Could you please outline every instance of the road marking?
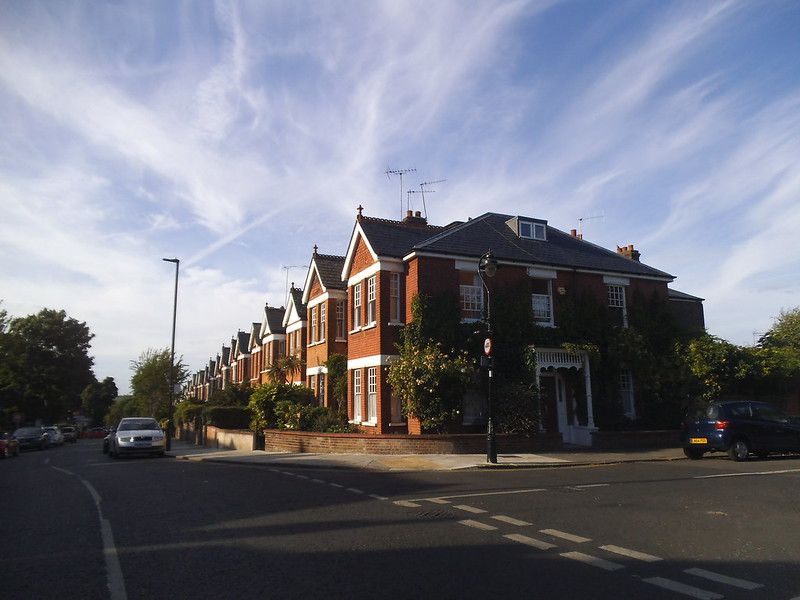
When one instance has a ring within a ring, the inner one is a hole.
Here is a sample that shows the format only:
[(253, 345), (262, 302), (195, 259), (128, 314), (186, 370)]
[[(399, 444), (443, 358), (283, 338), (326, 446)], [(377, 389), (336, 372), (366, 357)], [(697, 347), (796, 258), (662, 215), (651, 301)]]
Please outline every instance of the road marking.
[(379, 496), (381, 495), (372, 494), (368, 494), (368, 496), (374, 499), (383, 501), (387, 501), (388, 499), (387, 497)]
[(107, 586), (109, 590), (111, 600), (127, 600), (124, 578), (119, 561), (118, 553), (114, 542), (112, 529), (109, 521), (103, 517), (101, 506), (101, 498), (93, 486), (87, 480), (79, 479), (88, 490), (94, 501), (97, 510), (100, 523), (101, 537), (103, 544), (103, 554), (106, 566)]
[(433, 498), (417, 498), (411, 501), (429, 501), (451, 499), (480, 497), (502, 495), (521, 494), (526, 493), (543, 492), (548, 490), (541, 488), (537, 488), (535, 489), (509, 490), (505, 491), (493, 492), (477, 493), (437, 497)]
[(660, 577), (655, 577), (641, 580), (647, 583), (700, 600), (722, 600), (724, 596), (705, 590), (691, 586), (672, 580)]
[(520, 534), (508, 534), (503, 536), (504, 537), (510, 540), (543, 550), (547, 550), (557, 547), (550, 543), (533, 538)]
[(428, 501), (435, 504), (450, 504), (450, 501), (445, 499), (439, 498), (429, 498)]
[(750, 476), (757, 476), (781, 474), (794, 473), (800, 472), (800, 469), (787, 469), (783, 470), (766, 471), (756, 472), (730, 473), (712, 475), (698, 476), (693, 477), (693, 479), (705, 479), (729, 477)]
[(45, 465), (49, 465), (50, 459), (49, 457), (44, 459), (44, 463)]
[(298, 475), (294, 475), (298, 478), (308, 480), (309, 478), (308, 476), (302, 475), (300, 474), (296, 474)]
[(295, 475), (294, 473), (286, 471), (281, 471), (281, 474), (294, 477)]
[(764, 587), (764, 585), (741, 579), (735, 578), (698, 568), (691, 568), (684, 571), (685, 573), (706, 579), (716, 582), (725, 584), (747, 590), (754, 590)]
[(333, 484), (332, 482), (327, 485), (337, 488), (344, 488), (344, 486), (340, 484), (334, 483)]
[(275, 468), (268, 468), (269, 471), (276, 473), (280, 473), (280, 470)]
[(609, 561), (590, 555), (578, 552), (569, 552), (560, 554), (562, 557), (578, 561), (608, 571), (614, 571), (624, 569), (623, 565)]
[(578, 543), (583, 543), (590, 542), (591, 539), (561, 531), (553, 529), (544, 529), (539, 531), (541, 533), (573, 542)]
[(463, 525), (485, 531), (493, 531), (498, 529), (497, 527), (490, 525), (477, 521), (467, 519), (469, 520), (462, 520), (457, 522)]
[(530, 526), (531, 523), (513, 518), (505, 515), (495, 515), (490, 518), (499, 521), (518, 526), (522, 527), (523, 526)]
[(314, 478), (309, 481), (320, 484), (325, 484), (326, 482), (320, 479)]
[(646, 562), (657, 562), (663, 560), (662, 558), (641, 552), (613, 545), (604, 545), (599, 547), (599, 548), (609, 552)]
[(454, 508), (467, 512), (475, 514), (482, 514), (488, 511), (478, 508), (467, 505), (454, 505)]
[(399, 506), (412, 508), (416, 508), (421, 506), (421, 505), (412, 501), (402, 500), (397, 500), (399, 501), (394, 501), (394, 504)]
[(50, 465), (52, 466), (50, 467), (58, 471), (71, 476), (75, 474), (74, 473), (65, 469), (64, 469)]
[(365, 492), (359, 489), (355, 488), (346, 488), (346, 491), (357, 494), (365, 494)]
[(572, 489), (585, 489), (594, 488), (607, 487), (611, 485), (608, 483), (599, 483), (597, 484), (589, 484), (572, 486)]

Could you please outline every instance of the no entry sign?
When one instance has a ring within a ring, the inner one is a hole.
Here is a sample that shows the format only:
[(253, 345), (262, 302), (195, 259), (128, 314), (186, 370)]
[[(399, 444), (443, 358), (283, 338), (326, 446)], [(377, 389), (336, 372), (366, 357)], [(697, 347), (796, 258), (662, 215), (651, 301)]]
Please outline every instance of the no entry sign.
[(491, 338), (486, 338), (484, 342), (484, 351), (487, 356), (491, 356), (492, 346), (492, 342)]

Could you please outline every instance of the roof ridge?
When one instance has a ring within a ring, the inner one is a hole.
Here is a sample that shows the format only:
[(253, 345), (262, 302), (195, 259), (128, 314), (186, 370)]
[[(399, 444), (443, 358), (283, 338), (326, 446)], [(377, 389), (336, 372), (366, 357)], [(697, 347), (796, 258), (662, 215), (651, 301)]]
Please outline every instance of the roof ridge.
[(325, 258), (341, 260), (345, 260), (346, 258), (345, 256), (333, 255), (319, 253), (317, 254), (316, 254), (315, 258)]
[(413, 246), (413, 248), (421, 248), (428, 244), (433, 243), (448, 236), (453, 233), (473, 224), (479, 221), (487, 218), (492, 215), (506, 216), (499, 213), (487, 212), (483, 214), (451, 227), (443, 228), (444, 230), (429, 238), (424, 239)]
[(420, 229), (424, 228), (437, 229), (443, 229), (444, 226), (437, 225), (433, 225), (426, 223), (422, 226), (418, 225), (410, 226), (404, 222), (400, 221), (377, 217), (362, 216), (362, 222), (365, 220), (387, 224), (400, 226), (407, 227), (411, 229)]

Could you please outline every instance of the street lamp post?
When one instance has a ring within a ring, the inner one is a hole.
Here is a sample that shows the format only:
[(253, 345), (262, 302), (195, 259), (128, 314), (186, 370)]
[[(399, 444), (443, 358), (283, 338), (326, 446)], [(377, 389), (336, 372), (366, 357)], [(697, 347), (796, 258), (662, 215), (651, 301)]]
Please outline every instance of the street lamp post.
[(170, 262), (175, 264), (175, 279), (174, 296), (173, 313), (170, 368), (169, 377), (169, 393), (168, 416), (166, 439), (166, 450), (171, 450), (171, 441), (173, 434), (173, 429), (174, 389), (175, 385), (174, 378), (175, 331), (176, 327), (177, 301), (179, 268), (180, 260), (177, 258), (163, 258), (162, 260), (166, 262)]
[(491, 250), (479, 258), (477, 270), (487, 294), (486, 320), (487, 326), (487, 336), (484, 347), (487, 358), (488, 374), (487, 397), (487, 463), (497, 464), (496, 440), (493, 425), (493, 419), (492, 398), (491, 394), (494, 360), (492, 356), (493, 334), (491, 312), (491, 300), (490, 289), (486, 281), (487, 277), (491, 279), (496, 275), (498, 264)]

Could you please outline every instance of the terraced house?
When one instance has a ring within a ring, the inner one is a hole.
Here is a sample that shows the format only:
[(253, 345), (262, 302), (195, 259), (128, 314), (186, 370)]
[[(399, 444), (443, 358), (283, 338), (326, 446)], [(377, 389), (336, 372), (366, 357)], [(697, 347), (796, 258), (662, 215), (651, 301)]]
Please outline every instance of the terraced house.
[(283, 316), (282, 325), (285, 329), (286, 337), (287, 379), (289, 383), (300, 385), (305, 384), (306, 344), (307, 309), (303, 301), (303, 291), (295, 287), (293, 281), (288, 294), (287, 305)]
[(263, 384), (273, 382), (273, 378), (270, 373), (274, 364), (286, 354), (286, 335), (285, 328), (282, 323), (286, 308), (271, 307), (265, 303), (259, 332), (260, 338), (260, 353), (258, 366), (259, 382)]

